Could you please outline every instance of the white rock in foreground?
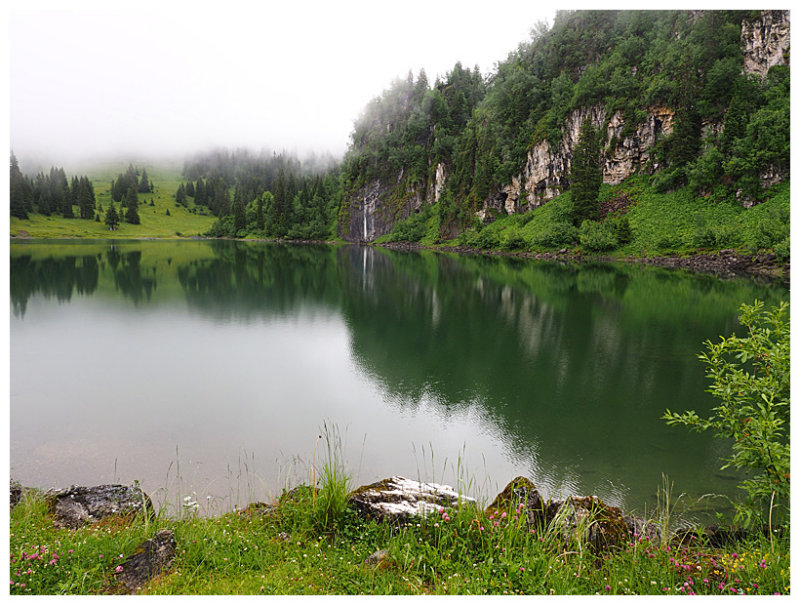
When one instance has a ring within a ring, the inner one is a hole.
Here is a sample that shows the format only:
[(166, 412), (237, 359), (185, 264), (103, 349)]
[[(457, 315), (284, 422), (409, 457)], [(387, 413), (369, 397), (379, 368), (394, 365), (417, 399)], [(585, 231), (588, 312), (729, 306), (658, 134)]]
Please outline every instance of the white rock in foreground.
[(350, 493), (349, 502), (363, 515), (380, 520), (401, 521), (413, 516), (424, 517), (431, 513), (438, 513), (442, 509), (456, 506), (460, 503), (475, 503), (473, 499), (458, 493), (450, 486), (433, 483), (424, 483), (398, 476), (394, 476), (360, 488)]

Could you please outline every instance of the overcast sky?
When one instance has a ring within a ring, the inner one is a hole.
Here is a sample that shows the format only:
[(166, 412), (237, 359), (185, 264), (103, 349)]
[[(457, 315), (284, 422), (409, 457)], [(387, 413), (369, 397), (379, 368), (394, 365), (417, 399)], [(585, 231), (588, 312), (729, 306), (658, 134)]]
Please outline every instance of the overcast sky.
[(10, 146), (20, 159), (38, 154), (60, 166), (78, 158), (107, 153), (182, 154), (215, 147), (309, 151), (339, 155), (346, 150), (353, 123), (367, 102), (388, 87), (394, 79), (424, 68), (431, 83), (460, 60), (465, 67), (479, 65), (484, 74), (530, 36), (528, 31), (540, 20), (551, 24), (556, 12), (552, 4), (518, 0), (495, 0), (488, 2), (406, 0), (388, 3), (371, 0), (256, 2), (233, 0), (209, 3), (140, 0), (123, 5), (136, 7), (111, 10), (114, 2), (13, 0), (9, 17), (10, 57)]

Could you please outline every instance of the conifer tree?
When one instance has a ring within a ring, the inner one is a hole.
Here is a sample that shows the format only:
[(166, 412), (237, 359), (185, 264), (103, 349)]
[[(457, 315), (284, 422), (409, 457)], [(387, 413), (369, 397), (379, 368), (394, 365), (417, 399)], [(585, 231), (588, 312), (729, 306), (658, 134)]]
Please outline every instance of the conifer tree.
[(136, 189), (132, 184), (128, 190), (127, 199), (126, 197), (127, 207), (125, 218), (126, 222), (133, 224), (140, 224), (140, 218), (138, 212), (138, 198)]
[(149, 181), (147, 176), (146, 169), (142, 169), (141, 179), (138, 186), (138, 192), (143, 193), (148, 193), (152, 191), (152, 187)]
[(186, 206), (186, 196), (184, 186), (182, 182), (178, 188), (175, 196), (176, 204)]
[(577, 227), (585, 220), (596, 220), (598, 212), (598, 196), (602, 180), (599, 139), (598, 134), (588, 116), (583, 122), (580, 129), (579, 139), (573, 154), (570, 176), (570, 184), (572, 193), (573, 211), (573, 222)]
[(28, 207), (31, 197), (30, 185), (20, 171), (17, 159), (12, 152), (10, 162), (10, 215), (22, 219), (28, 219)]
[(238, 235), (238, 232), (246, 227), (246, 222), (245, 207), (241, 185), (237, 184), (234, 195), (233, 206), (234, 228), (235, 235)]
[(113, 200), (112, 200), (106, 213), (105, 218), (105, 223), (112, 231), (117, 229), (119, 222), (119, 216), (114, 206)]

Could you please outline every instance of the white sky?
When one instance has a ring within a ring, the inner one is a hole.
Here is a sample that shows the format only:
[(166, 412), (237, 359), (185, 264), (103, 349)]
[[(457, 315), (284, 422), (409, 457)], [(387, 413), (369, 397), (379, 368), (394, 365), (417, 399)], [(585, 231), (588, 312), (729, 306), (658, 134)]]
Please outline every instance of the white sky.
[(551, 24), (556, 11), (552, 4), (515, 0), (485, 2), (404, 0), (390, 4), (373, 0), (254, 2), (231, 0), (210, 3), (139, 0), (114, 10), (115, 2), (12, 0), (9, 16), (10, 62), (10, 146), (22, 162), (33, 156), (59, 165), (101, 154), (180, 155), (216, 146), (340, 154), (346, 150), (353, 123), (367, 102), (388, 87), (394, 79), (425, 68), (430, 84), (460, 60), (465, 67), (479, 66), (484, 74), (529, 36), (530, 28), (542, 19)]

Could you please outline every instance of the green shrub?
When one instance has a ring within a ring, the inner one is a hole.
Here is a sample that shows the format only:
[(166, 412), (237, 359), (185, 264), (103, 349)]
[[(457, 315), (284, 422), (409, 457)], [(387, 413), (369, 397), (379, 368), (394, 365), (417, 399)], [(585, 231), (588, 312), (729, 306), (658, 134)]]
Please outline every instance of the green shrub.
[(541, 247), (555, 247), (568, 246), (578, 241), (578, 229), (570, 223), (564, 222), (560, 222), (552, 225), (546, 231), (535, 238), (534, 244)]
[(779, 259), (784, 260), (788, 259), (790, 255), (790, 240), (789, 235), (783, 240), (774, 246), (774, 251), (776, 255)]
[(762, 519), (760, 514), (767, 505), (780, 507), (788, 520), (790, 487), (790, 454), (788, 433), (790, 413), (790, 367), (789, 308), (786, 302), (766, 310), (762, 302), (757, 301), (752, 305), (741, 305), (739, 320), (745, 330), (746, 336), (721, 337), (719, 343), (705, 342), (706, 351), (698, 356), (707, 367), (707, 376), (713, 382), (708, 390), (718, 401), (707, 418), (702, 418), (693, 410), (681, 413), (666, 412), (663, 418), (671, 425), (683, 425), (697, 431), (711, 430), (720, 438), (731, 440), (732, 455), (725, 459), (723, 469), (732, 466), (751, 474), (740, 486), (749, 494), (745, 504), (737, 506), (738, 518), (746, 524)]
[(581, 224), (579, 232), (579, 239), (582, 247), (592, 251), (604, 251), (611, 250), (618, 247), (619, 243), (612, 227), (606, 224), (602, 224), (595, 221), (584, 220)]
[(527, 243), (520, 233), (515, 229), (509, 229), (504, 240), (502, 245), (503, 249), (511, 251), (512, 250), (523, 250), (527, 248)]
[(633, 239), (633, 234), (628, 217), (623, 215), (624, 216), (613, 216), (606, 219), (605, 223), (613, 232), (620, 246), (630, 243)]

